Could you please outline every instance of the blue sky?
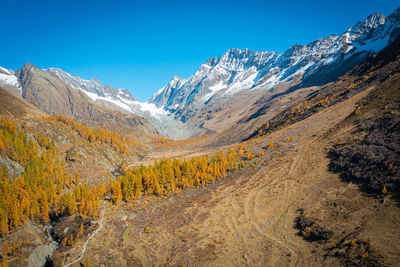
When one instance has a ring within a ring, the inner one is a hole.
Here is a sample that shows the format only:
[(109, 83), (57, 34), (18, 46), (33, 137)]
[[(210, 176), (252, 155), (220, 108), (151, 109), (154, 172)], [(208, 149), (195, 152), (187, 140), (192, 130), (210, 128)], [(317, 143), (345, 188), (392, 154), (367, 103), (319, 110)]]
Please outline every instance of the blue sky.
[(282, 52), (294, 44), (306, 44), (314, 39), (341, 33), (358, 21), (375, 12), (389, 15), (400, 3), (394, 0), (298, 1), (256, 1), (252, 0), (240, 1), (104, 1), (75, 0), (63, 1), (56, 0), (47, 1), (2, 0), (0, 4), (1, 18), (0, 66), (11, 69), (19, 69), (28, 61), (41, 68), (58, 67), (74, 75), (78, 75), (85, 79), (98, 78), (104, 83), (130, 90), (135, 97), (145, 102), (153, 93), (169, 82), (174, 75), (185, 77), (192, 75), (208, 58), (221, 55), (231, 47)]

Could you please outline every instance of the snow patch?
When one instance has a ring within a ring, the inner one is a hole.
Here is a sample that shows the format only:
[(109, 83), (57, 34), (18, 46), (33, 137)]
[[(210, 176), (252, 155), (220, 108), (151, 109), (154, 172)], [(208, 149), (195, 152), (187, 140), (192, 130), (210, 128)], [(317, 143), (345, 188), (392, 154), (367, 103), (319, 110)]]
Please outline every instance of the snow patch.
[(366, 44), (359, 46), (357, 46), (357, 49), (371, 52), (376, 53), (378, 52), (388, 45), (389, 41), (389, 35), (388, 35), (384, 38), (382, 38), (374, 40)]
[(324, 65), (327, 65), (334, 61), (334, 58), (333, 57), (329, 57), (331, 58), (327, 58), (324, 62)]
[(283, 73), (281, 72), (277, 74), (279, 75), (273, 75), (270, 77), (264, 82), (260, 85), (256, 87), (259, 88), (261, 88), (265, 90), (271, 89), (272, 88), (280, 82), (282, 78)]
[(131, 107), (131, 112), (133, 113), (137, 113), (137, 111), (134, 107), (138, 108), (141, 112), (145, 113), (147, 112), (153, 117), (160, 119), (160, 116), (166, 116), (170, 113), (162, 108), (160, 108), (156, 107), (155, 104), (146, 102), (144, 103), (138, 101), (134, 101), (126, 99), (124, 99), (119, 96), (118, 96), (122, 102), (126, 103), (127, 105)]
[(315, 64), (314, 62), (311, 62), (306, 65), (297, 70), (294, 74), (290, 75), (288, 78), (292, 76), (294, 76), (298, 74), (305, 73), (308, 69), (309, 68)]
[(108, 102), (130, 113), (137, 114), (139, 110), (143, 113), (148, 113), (153, 117), (160, 119), (161, 116), (166, 116), (170, 114), (165, 110), (161, 108), (157, 108), (154, 104), (150, 103), (143, 103), (138, 101), (134, 101), (126, 99), (118, 95), (119, 100), (116, 100), (108, 97), (104, 97), (97, 95), (97, 94), (86, 91), (80, 88), (83, 92), (89, 96), (92, 100), (96, 102), (99, 101), (103, 101)]
[(234, 83), (229, 88), (226, 92), (227, 93), (233, 94), (241, 90), (247, 89), (251, 88), (254, 84), (255, 83), (254, 81), (258, 74), (258, 72), (256, 71), (243, 80), (240, 80)]
[(354, 46), (350, 45), (348, 45), (345, 50), (344, 52), (345, 54), (349, 52)]
[(163, 87), (157, 91), (153, 96), (152, 98), (154, 98), (158, 95), (162, 93), (164, 91), (165, 87)]
[(227, 86), (223, 84), (225, 83), (222, 81), (219, 82), (219, 83), (208, 88), (213, 91), (214, 91), (214, 92), (224, 88)]
[(152, 116), (159, 119), (161, 115), (162, 116), (166, 116), (170, 114), (165, 110), (161, 108), (157, 108), (153, 103), (148, 103), (136, 102), (139, 106), (141, 110), (145, 112), (149, 112), (151, 115)]
[(224, 81), (220, 80), (222, 81), (218, 81), (220, 82), (208, 88), (212, 91), (202, 97), (202, 101), (206, 102), (218, 91), (227, 87), (226, 86), (224, 83)]
[(93, 101), (104, 101), (109, 102), (129, 112), (133, 112), (131, 110), (131, 107), (128, 105), (119, 101), (109, 98), (100, 96), (94, 93), (83, 90), (80, 88), (83, 92), (87, 94)]

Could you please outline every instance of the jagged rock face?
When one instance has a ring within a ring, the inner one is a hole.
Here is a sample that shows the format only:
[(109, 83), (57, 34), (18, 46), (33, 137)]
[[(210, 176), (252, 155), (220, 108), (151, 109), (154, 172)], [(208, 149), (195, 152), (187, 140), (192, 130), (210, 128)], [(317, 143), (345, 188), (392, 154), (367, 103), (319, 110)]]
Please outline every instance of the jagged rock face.
[(271, 52), (254, 52), (248, 49), (244, 50), (236, 49), (230, 49), (220, 58), (211, 58), (204, 64), (200, 68), (194, 75), (186, 79), (181, 79), (176, 75), (172, 81), (153, 96), (148, 102), (153, 103), (158, 107), (163, 107), (168, 110), (174, 112), (193, 102), (208, 101), (213, 94), (221, 89), (229, 87), (233, 91), (242, 83), (255, 79), (258, 74), (258, 70), (271, 65), (276, 59), (278, 54)]
[(25, 170), (25, 168), (17, 162), (7, 157), (4, 157), (0, 155), (0, 165), (4, 168), (6, 165), (8, 172), (9, 176), (13, 178), (13, 179), (21, 175)]
[(167, 110), (183, 121), (189, 120), (199, 112), (212, 103), (221, 102), (237, 97), (249, 90), (256, 91), (267, 91), (283, 84), (302, 86), (320, 85), (333, 80), (346, 72), (371, 54), (377, 52), (386, 46), (399, 33), (400, 17), (400, 9), (396, 9), (390, 16), (386, 17), (380, 14), (374, 14), (359, 22), (341, 35), (334, 35), (316, 40), (306, 45), (294, 45), (282, 54), (271, 52), (255, 52), (250, 50), (230, 49), (221, 57), (213, 58), (204, 63), (194, 75), (184, 79), (175, 76), (169, 84), (159, 90), (149, 101), (158, 107)]

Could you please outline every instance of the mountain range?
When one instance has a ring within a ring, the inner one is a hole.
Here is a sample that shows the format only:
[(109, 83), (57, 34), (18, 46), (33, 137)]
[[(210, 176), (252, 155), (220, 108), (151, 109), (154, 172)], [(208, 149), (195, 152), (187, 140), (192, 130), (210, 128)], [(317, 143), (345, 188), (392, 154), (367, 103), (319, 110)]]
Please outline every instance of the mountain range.
[(294, 45), (282, 53), (232, 48), (220, 57), (209, 58), (191, 77), (183, 78), (176, 76), (165, 86), (158, 91), (145, 103), (141, 103), (127, 90), (102, 84), (98, 79), (86, 80), (78, 76), (74, 76), (58, 68), (50, 68), (42, 70), (29, 63), (20, 70), (8, 70), (0, 67), (0, 86), (24, 98), (48, 112), (92, 120), (97, 115), (92, 109), (100, 110), (100, 105), (110, 110), (115, 110), (125, 114), (132, 114), (150, 122), (164, 135), (175, 138), (186, 138), (198, 134), (221, 132), (228, 126), (241, 120), (246, 114), (242, 111), (260, 108), (276, 96), (302, 88), (317, 87), (335, 80), (370, 55), (379, 51), (393, 41), (400, 31), (400, 7), (390, 15), (373, 14), (360, 21), (341, 34), (318, 39), (306, 45)]
[(388, 18), (381, 14), (372, 14), (340, 35), (334, 35), (316, 40), (306, 45), (294, 45), (282, 54), (268, 51), (256, 52), (250, 50), (230, 49), (221, 57), (212, 58), (202, 65), (196, 73), (188, 78), (182, 79), (176, 76), (152, 97), (149, 102), (174, 114), (185, 122), (197, 114), (192, 110), (200, 110), (206, 108), (213, 101), (222, 101), (235, 95), (239, 95), (244, 91), (267, 91), (279, 87), (302, 87), (325, 84), (336, 79), (371, 54), (379, 51), (392, 41), (399, 34), (400, 14), (400, 9), (396, 9)]

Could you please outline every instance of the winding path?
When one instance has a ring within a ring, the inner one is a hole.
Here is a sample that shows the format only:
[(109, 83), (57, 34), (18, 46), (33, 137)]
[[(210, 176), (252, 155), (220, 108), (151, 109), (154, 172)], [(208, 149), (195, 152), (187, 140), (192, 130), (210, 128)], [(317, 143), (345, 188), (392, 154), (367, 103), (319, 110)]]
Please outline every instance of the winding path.
[(86, 251), (87, 246), (89, 242), (103, 227), (103, 223), (106, 206), (105, 202), (102, 210), (101, 213), (101, 219), (96, 222), (100, 225), (99, 226), (89, 237), (84, 244), (82, 250), (80, 257), (74, 261), (68, 264), (63, 265), (63, 267), (67, 267), (79, 262), (80, 261), (81, 261)]

